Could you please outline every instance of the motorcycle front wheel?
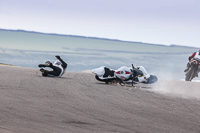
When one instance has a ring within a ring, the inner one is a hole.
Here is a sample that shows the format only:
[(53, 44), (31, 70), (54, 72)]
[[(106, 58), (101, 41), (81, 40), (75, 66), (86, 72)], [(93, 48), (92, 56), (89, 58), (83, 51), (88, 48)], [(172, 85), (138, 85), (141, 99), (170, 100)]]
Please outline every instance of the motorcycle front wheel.
[(194, 66), (191, 66), (191, 67), (186, 74), (185, 82), (186, 81), (191, 81), (195, 76), (195, 71)]

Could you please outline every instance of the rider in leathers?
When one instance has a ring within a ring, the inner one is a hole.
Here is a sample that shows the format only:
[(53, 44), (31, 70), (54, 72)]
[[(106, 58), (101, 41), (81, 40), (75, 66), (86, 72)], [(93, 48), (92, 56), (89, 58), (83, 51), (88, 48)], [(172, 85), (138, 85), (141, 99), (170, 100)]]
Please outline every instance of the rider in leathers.
[(53, 63), (53, 64), (49, 61), (48, 60), (45, 64), (41, 64), (37, 66), (40, 67), (49, 67), (53, 69), (53, 71), (49, 71), (42, 68), (42, 69), (39, 70), (41, 71), (43, 76), (53, 76), (60, 77), (64, 74), (65, 70), (67, 67), (67, 63), (63, 61), (60, 57), (61, 56), (55, 56), (58, 60)]
[(200, 50), (196, 52), (194, 52), (191, 56), (190, 55), (188, 59), (189, 61), (187, 65), (187, 67), (184, 71), (184, 72), (188, 71), (191, 65), (190, 60), (193, 59), (194, 59), (200, 62)]

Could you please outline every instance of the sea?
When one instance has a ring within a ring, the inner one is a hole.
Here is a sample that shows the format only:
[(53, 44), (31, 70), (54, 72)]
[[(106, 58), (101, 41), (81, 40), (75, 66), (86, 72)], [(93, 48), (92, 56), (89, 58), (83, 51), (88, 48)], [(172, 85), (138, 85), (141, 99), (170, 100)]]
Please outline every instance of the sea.
[[(139, 42), (134, 42), (118, 40), (102, 38), (80, 36), (70, 35), (65, 35), (46, 33), (42, 33), (29, 31), (17, 30), (10, 30), (0, 29), (0, 63), (10, 64), (17, 66), (33, 68), (38, 68), (38, 64), (46, 63), (44, 62), (48, 61), (53, 62), (56, 60), (55, 56), (58, 55), (67, 62), (68, 66), (67, 71), (75, 71), (79, 72), (86, 71), (90, 71), (90, 70), (101, 66), (105, 66), (112, 69), (117, 69), (122, 66), (131, 67), (132, 63), (135, 66), (144, 66), (149, 74), (157, 75), (161, 79), (184, 79), (185, 75), (184, 70), (188, 61), (188, 57), (194, 52), (200, 48), (189, 47), (176, 45), (170, 45), (154, 44)], [(134, 41), (134, 35), (133, 38)]]

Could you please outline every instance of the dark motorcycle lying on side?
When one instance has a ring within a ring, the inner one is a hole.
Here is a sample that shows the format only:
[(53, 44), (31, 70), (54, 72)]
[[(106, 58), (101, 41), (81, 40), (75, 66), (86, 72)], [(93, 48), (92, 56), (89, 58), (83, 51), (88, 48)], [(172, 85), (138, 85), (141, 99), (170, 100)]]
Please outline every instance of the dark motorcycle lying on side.
[(189, 63), (187, 65), (188, 68), (185, 70), (185, 76), (186, 74), (185, 81), (191, 81), (196, 77), (198, 77), (198, 73), (200, 72), (200, 59), (196, 58), (192, 58), (194, 59), (191, 59)]

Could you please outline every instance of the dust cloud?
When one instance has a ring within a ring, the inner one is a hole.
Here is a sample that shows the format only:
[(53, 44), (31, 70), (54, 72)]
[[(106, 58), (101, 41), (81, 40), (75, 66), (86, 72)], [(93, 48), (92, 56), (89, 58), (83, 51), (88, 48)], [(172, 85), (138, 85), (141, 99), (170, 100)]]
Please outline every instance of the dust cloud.
[(200, 100), (200, 84), (199, 80), (196, 80), (191, 82), (187, 81), (175, 80), (161, 80), (159, 81), (155, 84), (154, 84), (152, 88), (153, 88), (152, 91), (154, 92), (159, 93), (170, 96), (182, 98), (191, 98)]

